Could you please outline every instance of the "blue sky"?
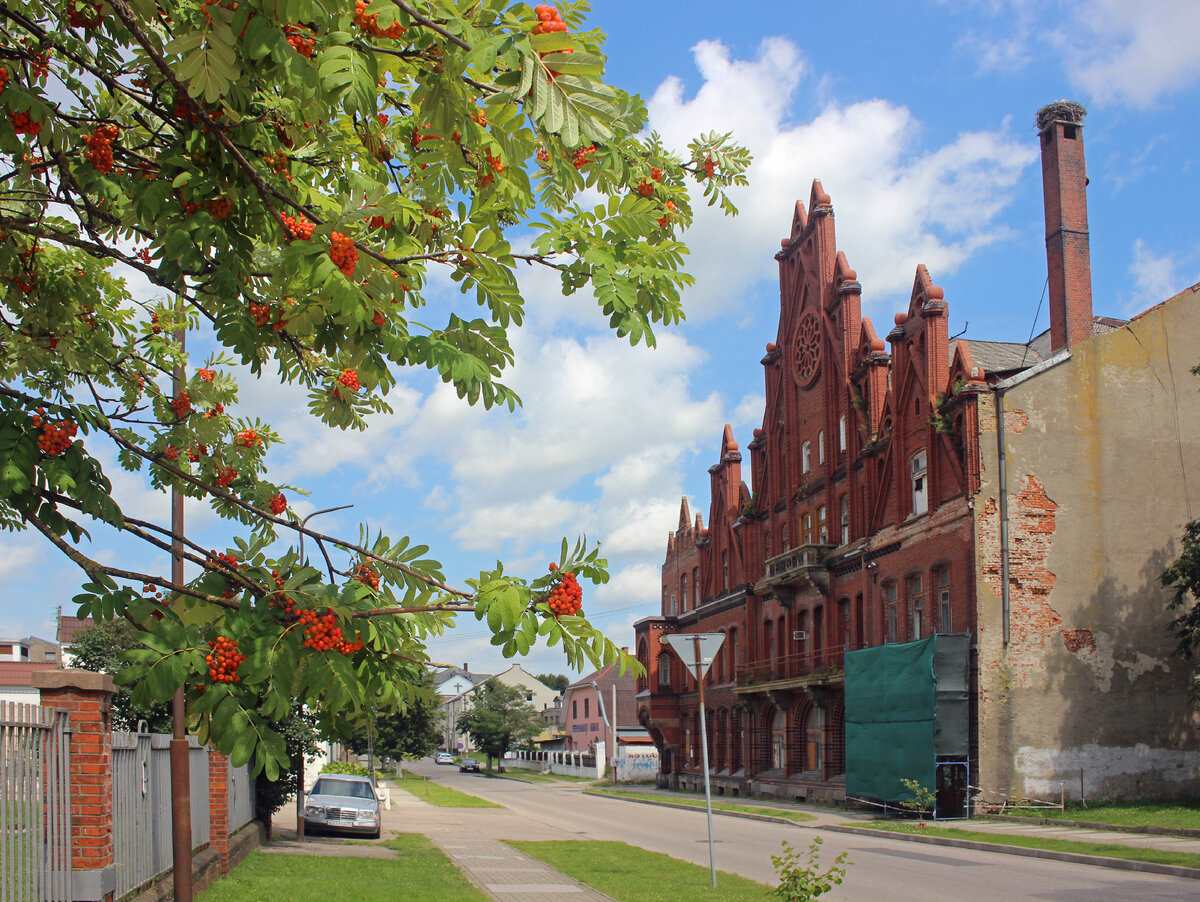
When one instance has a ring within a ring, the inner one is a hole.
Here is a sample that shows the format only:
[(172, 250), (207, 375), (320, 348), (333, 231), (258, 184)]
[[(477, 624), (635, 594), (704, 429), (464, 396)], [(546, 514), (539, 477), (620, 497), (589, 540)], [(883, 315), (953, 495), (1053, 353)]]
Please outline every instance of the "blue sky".
[[(536, 575), (556, 556), (559, 539), (585, 534), (602, 542), (614, 577), (605, 587), (584, 586), (585, 611), (619, 644), (632, 644), (632, 623), (658, 609), (659, 570), (683, 494), (707, 516), (709, 466), (716, 461), (725, 422), (744, 445), (762, 419), (763, 387), (759, 358), (775, 334), (779, 308), (773, 255), (790, 226), (793, 205), (819, 177), (833, 201), (839, 243), (863, 285), (864, 310), (882, 333), (907, 302), (917, 264), (924, 263), (949, 302), (951, 335), (1021, 342), (1047, 326), (1045, 307), (1037, 317), (1045, 276), (1044, 227), (1034, 114), (1039, 106), (1064, 97), (1089, 108), (1084, 135), (1087, 163), (1095, 313), (1128, 317), (1200, 280), (1200, 231), (1194, 210), (1200, 193), (1200, 7), (1194, 0), (1128, 0), (929, 2), (678, 3), (610, 0), (596, 4), (589, 23), (608, 32), (609, 80), (646, 97), (653, 127), (680, 149), (696, 132), (733, 130), (757, 157), (736, 220), (701, 214), (689, 238), (697, 284), (685, 297), (688, 322), (660, 335), (657, 350), (631, 349), (611, 336), (587, 299), (564, 299), (545, 273), (522, 273), (530, 316), (515, 343), (519, 362), (506, 378), (526, 403), (517, 414), (470, 409), (420, 373), (409, 378), (389, 397), (396, 411), (363, 434), (329, 434), (307, 419), (302, 398), (266, 383), (243, 383), (241, 413), (271, 420), (288, 442), (272, 451), (272, 475), (313, 491), (295, 505), (302, 512), (351, 503), (354, 509), (321, 518), (326, 531), (357, 533), (356, 523), (425, 540), (455, 582), (500, 558), (511, 571)], [(71, 612), (79, 575), (37, 536), (2, 534), (0, 538), (0, 635), (53, 635), (55, 608)], [(509, 666), (487, 643), (486, 631), (472, 619), (430, 646), (433, 659), (492, 672)], [(110, 471), (137, 513), (165, 512), (167, 505), (132, 476)], [(224, 547), (226, 534), (214, 516), (190, 509), (189, 530), (210, 547)], [(524, 664), (532, 672), (565, 670), (560, 653), (542, 649)], [(98, 533), (89, 553), (124, 563), (126, 551)]]

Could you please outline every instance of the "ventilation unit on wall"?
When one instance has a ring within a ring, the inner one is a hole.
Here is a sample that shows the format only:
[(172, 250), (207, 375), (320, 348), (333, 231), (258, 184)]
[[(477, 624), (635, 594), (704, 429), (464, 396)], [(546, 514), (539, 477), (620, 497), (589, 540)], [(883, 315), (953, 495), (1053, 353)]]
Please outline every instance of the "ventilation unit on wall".
[(805, 630), (796, 630), (792, 632), (792, 637), (794, 641), (806, 641), (808, 638), (808, 632)]

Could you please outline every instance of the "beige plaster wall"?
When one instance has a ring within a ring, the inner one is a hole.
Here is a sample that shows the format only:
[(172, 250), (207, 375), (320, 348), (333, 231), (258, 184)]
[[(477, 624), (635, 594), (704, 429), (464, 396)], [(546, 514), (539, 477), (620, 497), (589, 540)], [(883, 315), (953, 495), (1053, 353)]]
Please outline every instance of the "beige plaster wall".
[(1062, 782), (1068, 797), (1100, 798), (1173, 796), (1200, 792), (1200, 722), (1187, 694), (1193, 664), (1175, 656), (1167, 625), (1172, 617), (1156, 577), (1175, 555), (1184, 522), (1200, 517), (1200, 378), (1189, 371), (1200, 362), (1200, 292), (1195, 287), (1139, 316), (1129, 326), (1073, 346), (1070, 359), (1012, 387), (1004, 395), (1010, 538), (1010, 643), (1003, 644), (995, 395), (981, 399), (982, 486), (974, 504), (978, 617), (980, 786), (1030, 795), (1057, 798)]

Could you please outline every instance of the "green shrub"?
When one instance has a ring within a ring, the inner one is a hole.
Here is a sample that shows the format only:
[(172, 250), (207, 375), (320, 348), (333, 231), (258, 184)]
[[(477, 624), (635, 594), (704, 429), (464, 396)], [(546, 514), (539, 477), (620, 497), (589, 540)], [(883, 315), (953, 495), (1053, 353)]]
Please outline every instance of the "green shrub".
[(370, 776), (368, 768), (363, 765), (351, 762), (328, 762), (322, 768), (322, 773), (335, 773), (365, 776)]

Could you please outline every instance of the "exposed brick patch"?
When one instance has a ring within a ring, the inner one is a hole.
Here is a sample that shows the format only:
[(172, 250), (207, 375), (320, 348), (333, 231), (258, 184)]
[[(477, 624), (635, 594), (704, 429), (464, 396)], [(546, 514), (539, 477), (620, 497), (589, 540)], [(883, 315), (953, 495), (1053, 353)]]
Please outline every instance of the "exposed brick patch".
[[(1034, 475), (1022, 476), (1019, 490), (1009, 507), (1009, 537), (1010, 645), (1006, 654), (1000, 645), (994, 645), (998, 658), (993, 664), (1006, 664), (1014, 687), (1029, 688), (1044, 671), (1043, 652), (1048, 639), (1062, 629), (1062, 618), (1047, 602), (1057, 577), (1045, 567), (1052, 543), (1058, 506), (1047, 494), (1043, 485)], [(988, 498), (979, 522), (979, 542), (984, 552), (982, 572), (986, 582), (998, 598), (1002, 596), (999, 514), (996, 498)]]
[(1018, 410), (1004, 411), (1004, 426), (1006, 431), (1016, 434), (1022, 433), (1027, 427), (1029, 422), (1028, 417), (1024, 411)]
[(1078, 629), (1074, 630), (1063, 630), (1062, 634), (1065, 647), (1068, 652), (1075, 654), (1080, 652), (1093, 653), (1096, 649), (1095, 639), (1091, 631), (1086, 629)]

